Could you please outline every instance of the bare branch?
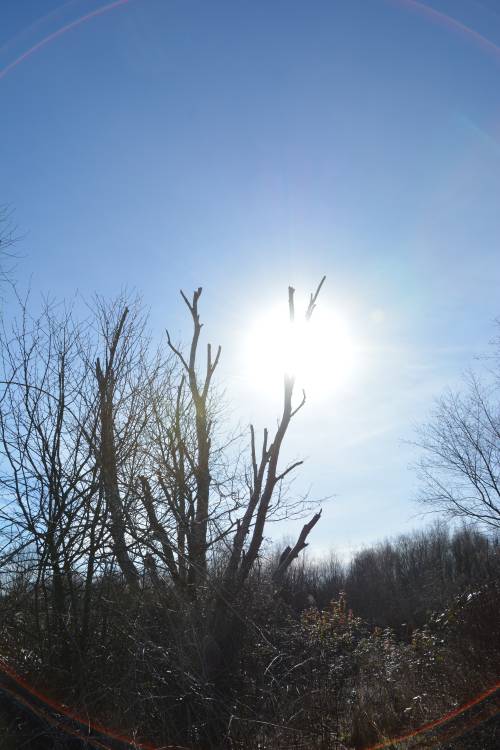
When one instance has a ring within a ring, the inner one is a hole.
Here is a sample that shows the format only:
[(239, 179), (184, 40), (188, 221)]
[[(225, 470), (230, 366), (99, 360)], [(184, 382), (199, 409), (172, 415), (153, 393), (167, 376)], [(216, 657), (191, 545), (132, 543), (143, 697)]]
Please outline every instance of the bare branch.
[(314, 294), (311, 293), (309, 304), (306, 313), (306, 320), (310, 320), (315, 308), (318, 297), (322, 287), (326, 279), (326, 276), (323, 276)]
[(301, 531), (296, 543), (293, 548), (288, 551), (286, 555), (282, 553), (278, 567), (273, 575), (273, 581), (279, 584), (283, 579), (285, 572), (293, 561), (307, 545), (307, 539), (309, 534), (321, 517), (321, 510), (315, 514), (309, 522), (304, 525)]

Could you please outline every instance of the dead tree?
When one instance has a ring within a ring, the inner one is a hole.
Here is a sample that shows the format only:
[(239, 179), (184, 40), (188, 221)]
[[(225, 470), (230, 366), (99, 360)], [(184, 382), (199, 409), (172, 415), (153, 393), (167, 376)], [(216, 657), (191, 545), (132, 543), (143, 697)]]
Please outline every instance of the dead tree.
[(274, 572), (272, 577), (274, 582), (279, 585), (282, 582), (286, 572), (293, 560), (297, 558), (299, 554), (307, 545), (307, 539), (310, 532), (315, 525), (319, 520), (321, 516), (321, 511), (314, 515), (310, 521), (304, 525), (296, 542), (293, 548), (287, 547), (280, 557), (278, 566)]
[[(243, 513), (238, 520), (236, 530), (233, 536), (229, 557), (223, 576), (223, 584), (215, 598), (210, 628), (214, 642), (218, 647), (219, 659), (208, 659), (207, 670), (210, 677), (215, 680), (232, 669), (238, 649), (238, 639), (231, 635), (237, 624), (234, 614), (234, 608), (261, 550), (266, 523), (269, 519), (273, 497), (279, 484), (304, 462), (297, 461), (282, 469), (278, 468), (281, 449), (292, 420), (303, 407), (306, 399), (304, 391), (297, 407), (293, 405), (295, 378), (293, 373), (285, 373), (284, 380), (282, 414), (273, 438), (269, 440), (269, 432), (265, 428), (259, 456), (257, 452), (254, 426), (250, 427), (251, 472), (249, 484), (249, 496)], [(307, 546), (307, 537), (320, 518), (322, 512), (318, 512), (304, 526), (294, 547), (281, 556), (279, 565), (273, 576), (275, 583), (281, 582), (287, 569), (300, 552)], [(324, 282), (324, 277), (310, 298), (306, 313), (306, 320), (311, 319), (319, 293)], [(289, 286), (289, 312), (290, 326), (295, 323), (294, 289)]]
[[(184, 508), (178, 506), (180, 518), (180, 546), (187, 551), (188, 583), (193, 590), (205, 579), (207, 566), (207, 536), (210, 513), (210, 494), (212, 478), (210, 472), (210, 464), (212, 441), (212, 424), (208, 410), (208, 403), (211, 382), (219, 361), (221, 350), (220, 345), (213, 359), (211, 344), (207, 345), (205, 376), (200, 380), (197, 370), (197, 361), (198, 347), (202, 324), (199, 317), (198, 304), (202, 291), (201, 287), (194, 292), (191, 303), (182, 291), (182, 297), (190, 312), (193, 323), (193, 332), (188, 358), (184, 357), (183, 353), (173, 343), (167, 331), (168, 345), (181, 363), (188, 386), (195, 416), (195, 447), (191, 454), (179, 434), (179, 425), (175, 425), (177, 436), (181, 440), (177, 450), (173, 454), (173, 459), (179, 458), (179, 479), (183, 485), (183, 465), (186, 459), (190, 463), (195, 481), (195, 496), (188, 501), (190, 508), (189, 521), (186, 517), (185, 487), (180, 487), (179, 499)], [(178, 390), (181, 399), (184, 381), (184, 377)]]
[(106, 349), (104, 370), (99, 357), (96, 361), (95, 371), (99, 392), (99, 413), (100, 443), (98, 451), (98, 461), (103, 492), (110, 517), (109, 527), (112, 540), (113, 551), (122, 572), (131, 590), (138, 590), (140, 575), (129, 553), (126, 538), (126, 525), (120, 493), (118, 479), (118, 464), (115, 437), (115, 425), (114, 403), (116, 376), (116, 366), (115, 359), (119, 343), (124, 331), (124, 327), (129, 310), (126, 306), (111, 336), (106, 342)]
[[(278, 465), (281, 448), (292, 419), (304, 406), (306, 398), (304, 391), (298, 405), (294, 408), (293, 401), (295, 378), (294, 373), (284, 373), (283, 408), (281, 418), (273, 438), (269, 444), (269, 431), (265, 428), (259, 458), (257, 452), (254, 426), (250, 426), (251, 477), (249, 485), (250, 494), (244, 514), (239, 520), (232, 544), (231, 553), (224, 577), (224, 590), (233, 594), (241, 588), (258, 556), (262, 544), (265, 525), (268, 518), (270, 506), (276, 488), (286, 477), (304, 462), (298, 460), (279, 472)], [(280, 580), (291, 563), (305, 546), (308, 535), (321, 516), (319, 512), (304, 527), (295, 546), (281, 561), (275, 575), (276, 580)], [(313, 295), (312, 294), (305, 314), (308, 321), (311, 317), (325, 278), (324, 276)], [(295, 317), (294, 288), (289, 286), (289, 315), (290, 325), (294, 324)]]
[[(280, 451), (292, 420), (305, 404), (305, 393), (297, 405), (293, 405), (295, 380), (293, 372), (284, 375), (283, 407), (281, 417), (274, 435), (270, 441), (268, 430), (264, 430), (263, 442), (258, 456), (254, 426), (250, 426), (250, 468), (245, 486), (239, 486), (235, 470), (228, 472), (230, 488), (228, 505), (221, 498), (221, 482), (214, 465), (220, 466), (223, 450), (214, 444), (214, 416), (211, 398), (213, 377), (221, 355), (220, 347), (212, 358), (212, 347), (208, 344), (202, 377), (198, 361), (201, 328), (199, 302), (202, 291), (199, 287), (190, 301), (182, 291), (181, 296), (189, 310), (193, 324), (193, 332), (188, 355), (175, 345), (167, 331), (167, 341), (180, 366), (182, 373), (174, 392), (151, 394), (154, 430), (149, 433), (148, 450), (156, 455), (147, 472), (138, 477), (137, 494), (144, 512), (144, 528), (140, 541), (160, 562), (175, 586), (196, 598), (198, 591), (207, 585), (207, 557), (209, 550), (222, 540), (229, 552), (222, 574), (223, 595), (215, 608), (215, 620), (224, 619), (224, 601), (234, 601), (242, 589), (259, 555), (264, 538), (264, 530), (273, 512), (273, 500), (283, 482), (303, 461), (297, 461), (284, 468), (279, 468)], [(294, 547), (284, 556), (274, 576), (275, 583), (280, 582), (289, 566), (307, 544), (307, 536), (320, 518), (319, 512), (304, 527)], [(305, 315), (308, 321), (313, 313), (324, 278), (310, 299)], [(294, 289), (289, 287), (289, 325), (294, 326), (295, 314)]]

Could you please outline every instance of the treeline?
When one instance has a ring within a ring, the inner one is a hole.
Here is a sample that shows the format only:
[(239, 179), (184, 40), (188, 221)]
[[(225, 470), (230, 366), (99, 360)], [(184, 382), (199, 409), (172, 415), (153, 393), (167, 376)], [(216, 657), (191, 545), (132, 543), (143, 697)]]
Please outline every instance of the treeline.
[(469, 587), (497, 579), (500, 575), (500, 540), (497, 535), (481, 533), (477, 528), (463, 525), (451, 532), (448, 526), (439, 523), (429, 528), (355, 552), (350, 563), (343, 564), (332, 554), (329, 558), (316, 562), (303, 558), (291, 570), (287, 580), (287, 590), (290, 601), (301, 607), (311, 604), (323, 609), (343, 591), (352, 610), (373, 627), (391, 628), (401, 635), (411, 635), (413, 630), (424, 625), (431, 614)]
[[(467, 527), (451, 533), (441, 525), (357, 552), (350, 563), (342, 565), (332, 557), (318, 561), (296, 560), (278, 588), (272, 579), (276, 564), (272, 554), (263, 558), (246, 583), (244, 595), (235, 608), (232, 638), (238, 638), (238, 659), (217, 690), (203, 666), (202, 655), (219, 646), (200, 625), (206, 617), (211, 593), (199, 598), (195, 607), (180, 596), (167, 577), (154, 583), (145, 572), (139, 591), (131, 592), (120, 574), (105, 573), (93, 582), (92, 634), (83, 658), (78, 641), (71, 644), (74, 669), (59, 661), (52, 633), (39, 623), (37, 587), (18, 560), (18, 576), (3, 588), (0, 604), (2, 653), (30, 682), (74, 709), (132, 737), (146, 738), (159, 747), (167, 743), (190, 747), (273, 747), (362, 748), (409, 732), (440, 717), (486, 689), (497, 680), (500, 661), (500, 550), (497, 540)], [(462, 717), (418, 738), (418, 747), (465, 748), (497, 748), (497, 726), (486, 721), (493, 715), (492, 703), (485, 701), (478, 726), (471, 735)], [(222, 585), (220, 560), (207, 570), (206, 589), (217, 589)], [(80, 611), (69, 608), (65, 619), (69, 632)], [(218, 738), (207, 739), (206, 726), (219, 726)], [(83, 607), (85, 589), (77, 587), (75, 605)], [(411, 602), (418, 603), (410, 621)]]

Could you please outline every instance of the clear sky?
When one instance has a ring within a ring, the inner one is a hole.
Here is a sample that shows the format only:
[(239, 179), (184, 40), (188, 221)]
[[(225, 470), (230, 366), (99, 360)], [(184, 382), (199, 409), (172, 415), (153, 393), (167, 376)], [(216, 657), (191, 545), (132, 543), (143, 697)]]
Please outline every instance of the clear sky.
[(38, 292), (69, 298), (75, 293), (114, 295), (124, 287), (140, 290), (151, 309), (153, 329), (159, 334), (166, 325), (187, 337), (189, 329), (177, 290), (204, 286), (203, 313), (211, 341), (223, 343), (222, 377), (235, 420), (272, 423), (281, 406), (251, 380), (242, 351), (251, 322), (285, 297), (289, 282), (305, 295), (326, 273), (323, 303), (344, 318), (360, 353), (358, 363), (341, 387), (309, 395), (308, 404), (293, 426), (288, 455), (308, 457), (294, 488), (316, 497), (333, 496), (311, 538), (311, 549), (349, 549), (418, 526), (414, 474), (407, 468), (417, 454), (404, 443), (445, 386), (458, 384), (461, 372), (488, 346), (500, 308), (500, 35), (500, 7), (496, 0), (306, 0), (225, 1), (131, 0), (108, 4), (91, 0), (2, 0), (0, 7), (0, 202), (12, 206), (20, 235), (18, 278)]

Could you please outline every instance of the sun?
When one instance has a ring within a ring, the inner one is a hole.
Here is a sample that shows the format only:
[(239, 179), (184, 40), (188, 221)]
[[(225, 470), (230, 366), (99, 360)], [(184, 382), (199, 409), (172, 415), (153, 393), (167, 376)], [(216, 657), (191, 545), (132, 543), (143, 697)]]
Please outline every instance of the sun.
[(297, 311), (294, 322), (290, 323), (287, 305), (275, 305), (253, 321), (244, 344), (246, 376), (257, 390), (274, 393), (281, 385), (285, 374), (293, 375), (298, 389), (303, 388), (310, 397), (324, 398), (341, 388), (352, 376), (356, 366), (357, 354), (354, 339), (346, 320), (336, 311), (319, 302), (309, 322)]

